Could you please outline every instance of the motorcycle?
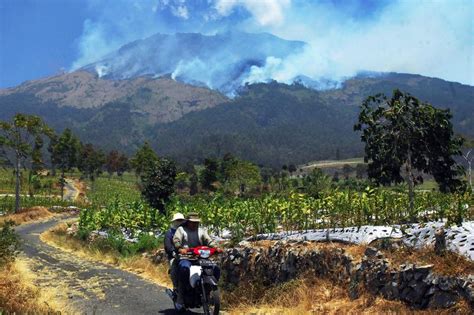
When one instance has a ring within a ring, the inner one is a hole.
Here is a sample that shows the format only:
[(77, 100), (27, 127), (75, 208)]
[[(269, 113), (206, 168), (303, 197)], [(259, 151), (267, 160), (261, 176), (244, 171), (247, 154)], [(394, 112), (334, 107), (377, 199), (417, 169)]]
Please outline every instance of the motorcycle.
[[(216, 249), (203, 246), (199, 246), (197, 247), (187, 249), (187, 255), (180, 255), (180, 259), (188, 259), (191, 263), (189, 280), (188, 284), (184, 290), (184, 309), (179, 310), (182, 311), (189, 308), (203, 308), (204, 314), (209, 315), (215, 315), (219, 314), (220, 308), (220, 294), (217, 285), (217, 281), (214, 275), (214, 268), (217, 264), (209, 259), (209, 258), (216, 253)], [(176, 310), (178, 310), (176, 303), (177, 297), (177, 292), (167, 288), (167, 293), (173, 301)]]

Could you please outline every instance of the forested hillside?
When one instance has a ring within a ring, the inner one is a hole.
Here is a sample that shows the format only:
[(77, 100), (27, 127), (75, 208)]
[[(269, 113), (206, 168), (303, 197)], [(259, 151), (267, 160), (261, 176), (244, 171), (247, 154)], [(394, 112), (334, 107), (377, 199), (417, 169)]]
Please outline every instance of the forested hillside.
[[(131, 154), (147, 139), (161, 155), (171, 156), (181, 162), (198, 162), (209, 156), (220, 156), (229, 152), (239, 157), (261, 164), (278, 167), (284, 164), (297, 164), (320, 159), (336, 158), (336, 151), (340, 158), (362, 156), (362, 148), (359, 137), (352, 129), (357, 117), (358, 107), (367, 96), (382, 93), (390, 96), (393, 89), (398, 88), (438, 107), (451, 109), (455, 131), (468, 136), (474, 136), (473, 87), (438, 79), (408, 74), (377, 74), (363, 75), (343, 82), (341, 88), (322, 91), (311, 90), (300, 84), (286, 85), (273, 82), (240, 87), (239, 96), (230, 99), (212, 90), (180, 83), (167, 78), (140, 78), (116, 81), (97, 78), (85, 73), (72, 74), (29, 82), (21, 86), (0, 92), (0, 118), (6, 119), (18, 112), (36, 114), (44, 117), (46, 122), (59, 132), (69, 126), (83, 141), (92, 142), (108, 150), (115, 149)], [(98, 100), (105, 91), (111, 93), (102, 104)], [(61, 99), (55, 91), (59, 88), (67, 90)], [(97, 103), (83, 104), (78, 100), (93, 100)]]

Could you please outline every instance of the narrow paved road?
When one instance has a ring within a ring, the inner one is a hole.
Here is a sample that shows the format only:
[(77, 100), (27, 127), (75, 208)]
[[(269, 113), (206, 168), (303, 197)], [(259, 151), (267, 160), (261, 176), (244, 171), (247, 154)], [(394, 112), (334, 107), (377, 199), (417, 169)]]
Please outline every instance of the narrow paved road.
[(100, 263), (84, 260), (71, 254), (49, 246), (41, 241), (39, 237), (41, 233), (57, 224), (60, 219), (56, 219), (49, 221), (24, 225), (15, 228), (23, 240), (23, 250), (30, 267), (37, 276), (37, 285), (41, 288), (57, 288), (60, 295), (69, 301), (68, 303), (79, 313), (84, 314), (175, 314), (172, 303), (162, 288), (131, 273)]

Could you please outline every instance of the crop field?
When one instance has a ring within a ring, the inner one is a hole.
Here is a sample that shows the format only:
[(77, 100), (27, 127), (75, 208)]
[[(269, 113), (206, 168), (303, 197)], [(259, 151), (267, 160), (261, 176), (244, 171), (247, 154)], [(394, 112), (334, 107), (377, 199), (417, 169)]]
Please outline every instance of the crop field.
[[(31, 184), (29, 183), (28, 172), (24, 171), (21, 174), (21, 194), (29, 194), (31, 188), (35, 195), (60, 195), (60, 189), (58, 185), (59, 177), (47, 176), (40, 175), (34, 178)], [(8, 168), (0, 168), (0, 194), (9, 194), (15, 192), (15, 177), (12, 169)]]
[(86, 183), (88, 187), (87, 194), (87, 198), (93, 205), (100, 206), (106, 205), (118, 198), (131, 202), (140, 200), (141, 196), (137, 184), (137, 177), (132, 173), (125, 173), (122, 177), (116, 176), (109, 176), (104, 174), (100, 176), (93, 182), (87, 179)]
[(369, 225), (380, 225), (401, 224), (413, 222), (425, 222), (444, 219), (450, 224), (474, 219), (473, 198), (472, 194), (443, 194), (436, 192), (420, 192), (416, 194), (414, 211), (409, 211), (409, 201), (406, 194), (385, 189), (368, 189), (363, 192), (333, 191), (317, 198), (298, 193), (282, 196), (271, 194), (250, 198), (231, 197), (217, 194), (212, 197), (206, 196), (187, 198), (175, 197), (167, 206), (167, 215), (160, 214), (138, 199), (131, 201), (118, 195), (104, 207), (100, 209), (88, 209), (81, 213), (80, 228), (85, 233), (95, 230), (114, 230), (129, 229), (136, 236), (140, 233), (167, 229), (170, 215), (176, 212), (186, 213), (194, 211), (199, 213), (203, 222), (212, 232), (219, 234), (224, 231), (229, 231), (235, 240), (240, 240), (245, 236), (282, 231)]

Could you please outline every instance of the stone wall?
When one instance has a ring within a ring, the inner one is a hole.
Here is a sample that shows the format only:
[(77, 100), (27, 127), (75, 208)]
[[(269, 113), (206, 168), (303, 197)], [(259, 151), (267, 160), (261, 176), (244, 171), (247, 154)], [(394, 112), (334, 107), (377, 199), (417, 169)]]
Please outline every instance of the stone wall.
[[(432, 265), (419, 266), (410, 264), (394, 268), (376, 248), (368, 247), (361, 259), (356, 260), (342, 248), (333, 248), (315, 249), (308, 246), (308, 242), (291, 243), (284, 241), (280, 241), (269, 247), (254, 247), (249, 245), (229, 249), (221, 256), (221, 264), (224, 286), (228, 287), (237, 286), (240, 282), (258, 281), (267, 286), (278, 284), (312, 273), (317, 277), (324, 277), (347, 287), (351, 298), (356, 299), (363, 291), (392, 300), (400, 300), (416, 308), (447, 308), (455, 304), (461, 299), (465, 299), (474, 310), (474, 274), (467, 277), (446, 277), (437, 275), (432, 272)], [(164, 254), (159, 252), (154, 258), (155, 262), (161, 262), (167, 260)]]

